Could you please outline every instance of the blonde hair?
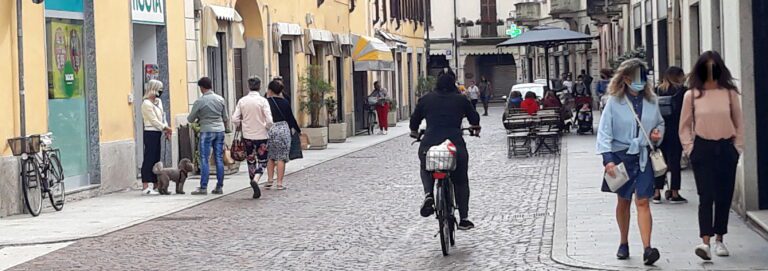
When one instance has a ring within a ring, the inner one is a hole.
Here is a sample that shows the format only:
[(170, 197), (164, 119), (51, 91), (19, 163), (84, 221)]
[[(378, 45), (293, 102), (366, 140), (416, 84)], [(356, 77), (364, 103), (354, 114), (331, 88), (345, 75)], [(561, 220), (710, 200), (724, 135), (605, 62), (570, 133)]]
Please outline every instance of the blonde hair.
[(155, 97), (159, 96), (159, 92), (163, 89), (163, 83), (160, 81), (152, 79), (153, 80), (149, 80), (146, 84), (145, 92), (143, 98), (145, 99), (149, 99), (151, 95)]
[[(638, 69), (647, 68), (646, 64), (642, 60), (635, 58), (624, 61), (614, 73), (613, 77), (610, 81), (608, 88), (608, 94), (622, 99), (626, 93), (627, 85), (624, 80), (625, 78), (633, 76), (632, 74)], [(643, 94), (645, 99), (652, 102), (656, 96), (651, 86), (651, 82), (647, 81)]]

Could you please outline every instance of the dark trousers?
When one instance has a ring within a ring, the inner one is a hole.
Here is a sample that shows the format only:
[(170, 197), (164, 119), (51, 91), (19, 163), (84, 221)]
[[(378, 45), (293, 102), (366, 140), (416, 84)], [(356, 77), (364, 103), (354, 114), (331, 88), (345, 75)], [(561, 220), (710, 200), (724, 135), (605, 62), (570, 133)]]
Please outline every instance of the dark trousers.
[(472, 103), (474, 109), (476, 110), (477, 102), (478, 104), (478, 99), (471, 99), (471, 103)]
[[(451, 173), (450, 177), (453, 183), (456, 203), (459, 210), (460, 218), (464, 219), (468, 218), (468, 206), (470, 194), (470, 191), (468, 183), (468, 154), (465, 146), (456, 145), (457, 153), (457, 165), (455, 171)], [(431, 146), (422, 145), (419, 149), (419, 158), (421, 162), (420, 172), (425, 194), (432, 194), (435, 184), (435, 180), (431, 175), (431, 173), (426, 171), (426, 152)]]
[[(671, 180), (669, 189), (674, 190), (680, 190), (681, 186), (681, 168), (682, 148), (668, 147), (662, 146), (662, 151), (664, 155), (665, 161), (668, 167), (668, 172), (671, 176)], [(667, 179), (666, 173), (664, 176), (657, 177), (655, 180), (655, 189), (663, 189), (666, 183)]]
[[(739, 158), (739, 154), (734, 145), (732, 140), (723, 140), (715, 141), (702, 139), (697, 137), (694, 143), (694, 148), (690, 156), (699, 197), (699, 206), (698, 215), (700, 231), (700, 236), (722, 235), (727, 233), (729, 214), (734, 191), (736, 169)], [(714, 221), (713, 218), (713, 204), (714, 206)]]
[(157, 183), (157, 176), (153, 173), (152, 169), (155, 164), (160, 161), (161, 157), (161, 146), (162, 132), (158, 131), (143, 131), (143, 143), (144, 147), (143, 152), (143, 160), (141, 170), (141, 177), (143, 183)]

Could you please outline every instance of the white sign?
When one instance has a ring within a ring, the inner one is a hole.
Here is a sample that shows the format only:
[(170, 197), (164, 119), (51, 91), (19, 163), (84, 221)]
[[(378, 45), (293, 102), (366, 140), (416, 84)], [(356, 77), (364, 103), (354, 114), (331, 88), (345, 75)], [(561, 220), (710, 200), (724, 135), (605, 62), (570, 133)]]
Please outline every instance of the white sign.
[(165, 21), (165, 7), (164, 0), (128, 0), (131, 2), (132, 12), (132, 21), (136, 23), (152, 24), (159, 25), (163, 25)]
[(445, 51), (445, 56), (447, 60), (451, 60), (452, 58), (452, 50), (448, 49), (446, 50)]

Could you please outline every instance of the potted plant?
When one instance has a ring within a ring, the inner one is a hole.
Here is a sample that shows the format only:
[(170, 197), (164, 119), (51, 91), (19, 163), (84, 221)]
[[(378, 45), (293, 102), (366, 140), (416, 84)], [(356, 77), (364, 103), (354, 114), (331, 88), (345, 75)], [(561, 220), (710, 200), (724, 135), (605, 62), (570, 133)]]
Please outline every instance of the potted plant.
[(310, 118), (310, 123), (308, 127), (303, 130), (309, 138), (310, 149), (323, 149), (327, 148), (328, 138), (328, 129), (320, 124), (320, 115), (325, 104), (325, 98), (328, 93), (332, 91), (333, 86), (323, 79), (321, 66), (313, 65), (307, 68), (307, 75), (300, 79), (304, 92), (300, 105), (301, 111), (308, 114)]
[(434, 89), (436, 84), (436, 80), (435, 77), (431, 76), (420, 76), (418, 79), (417, 87), (416, 92), (416, 97), (419, 98), (427, 93), (428, 93)]
[(391, 127), (396, 127), (397, 121), (398, 121), (397, 117), (398, 107), (397, 101), (393, 100), (388, 100), (389, 104), (388, 121), (388, 126)]
[(346, 141), (347, 137), (347, 124), (343, 122), (339, 121), (337, 114), (337, 107), (338, 103), (334, 97), (330, 96), (325, 99), (325, 106), (328, 116), (328, 141), (331, 143), (342, 143)]

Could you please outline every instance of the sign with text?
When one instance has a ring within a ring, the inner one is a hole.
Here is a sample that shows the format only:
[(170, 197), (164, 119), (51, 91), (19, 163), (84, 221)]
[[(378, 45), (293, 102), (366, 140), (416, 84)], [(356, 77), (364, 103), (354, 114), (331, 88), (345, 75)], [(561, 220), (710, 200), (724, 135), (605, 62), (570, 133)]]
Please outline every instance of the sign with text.
[(163, 25), (165, 21), (165, 7), (164, 0), (128, 0), (131, 2), (132, 14), (132, 21), (136, 23), (152, 24), (159, 25)]

